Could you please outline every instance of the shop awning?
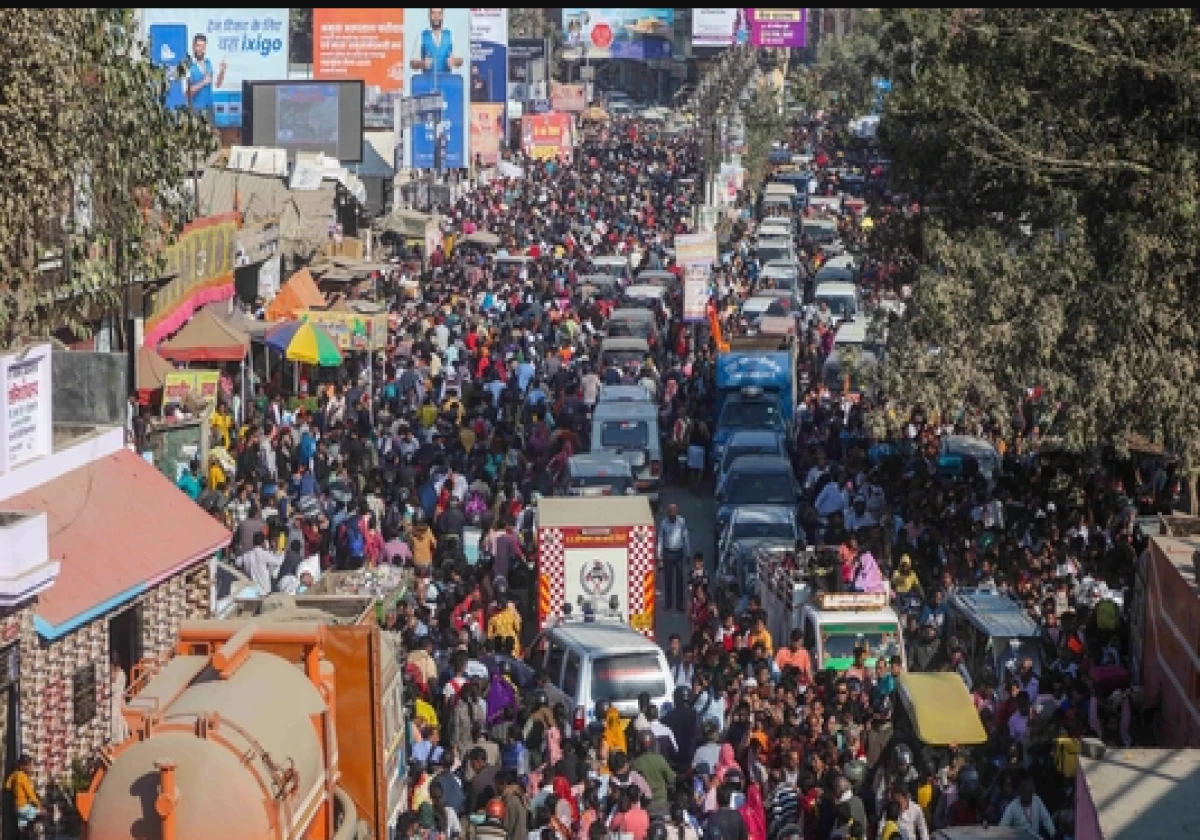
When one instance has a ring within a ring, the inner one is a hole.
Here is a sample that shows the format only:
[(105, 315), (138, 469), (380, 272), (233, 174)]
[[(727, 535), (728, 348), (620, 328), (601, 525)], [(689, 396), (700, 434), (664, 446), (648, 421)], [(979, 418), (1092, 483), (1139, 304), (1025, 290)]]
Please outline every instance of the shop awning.
[(171, 339), (162, 344), (158, 350), (159, 354), (168, 359), (183, 362), (240, 362), (246, 355), (249, 345), (249, 336), (240, 332), (206, 308), (199, 311), (192, 320)]
[(427, 225), (431, 222), (435, 221), (440, 217), (411, 210), (397, 209), (381, 221), (380, 225), (384, 230), (388, 230), (405, 237), (415, 238), (424, 236)]
[(54, 586), (39, 596), (34, 624), (44, 638), (56, 639), (129, 601), (228, 545), (231, 533), (201, 509), (150, 464), (129, 450), (120, 450), (3, 502), (6, 510), (47, 513), (50, 558), (61, 562), (61, 572)]
[(323, 308), (326, 304), (326, 300), (318, 288), (308, 268), (302, 268), (289, 278), (266, 309), (266, 319), (273, 322), (293, 319), (296, 313), (304, 309)]
[(164, 386), (165, 376), (175, 370), (174, 364), (161, 357), (154, 349), (147, 347), (140, 347), (137, 352), (137, 391), (156, 391)]

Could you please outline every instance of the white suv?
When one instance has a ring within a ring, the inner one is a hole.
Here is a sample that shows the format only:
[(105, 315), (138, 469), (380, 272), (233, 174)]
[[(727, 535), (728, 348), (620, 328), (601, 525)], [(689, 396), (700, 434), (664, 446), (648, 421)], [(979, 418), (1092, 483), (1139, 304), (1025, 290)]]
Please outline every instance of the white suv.
[(638, 714), (637, 697), (647, 691), (661, 713), (671, 701), (675, 687), (665, 655), (657, 644), (630, 626), (608, 618), (566, 620), (547, 629), (535, 640), (527, 661), (534, 669), (545, 669), (549, 678), (548, 695), (551, 703), (563, 702), (575, 731), (583, 731), (595, 718), (595, 703), (601, 700), (608, 702), (628, 719)]

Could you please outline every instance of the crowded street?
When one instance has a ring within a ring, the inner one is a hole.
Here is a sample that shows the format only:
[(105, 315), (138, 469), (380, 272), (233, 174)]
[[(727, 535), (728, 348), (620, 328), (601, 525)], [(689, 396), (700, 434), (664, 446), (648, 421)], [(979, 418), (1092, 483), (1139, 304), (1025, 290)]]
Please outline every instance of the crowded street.
[[(146, 155), (124, 124), (109, 122), (48, 203), (56, 224), (14, 228), (6, 267), (37, 265), (39, 292), (14, 278), (3, 313), (0, 491), (0, 703), (5, 801), (0, 839), (593, 840), (1130, 840), (1200, 836), (1200, 547), (1191, 392), (1163, 382), (1194, 377), (1187, 272), (1190, 216), (1144, 222), (1154, 242), (1111, 228), (1147, 213), (1151, 164), (1020, 146), (1044, 132), (981, 116), (1011, 92), (961, 106), (957, 72), (999, 76), (980, 54), (1012, 13), (1083, 53), (1068, 12), (986, 10), (207, 10), (142, 10), (46, 12), (63, 36), (97, 38), (81, 90), (118, 80), (168, 138)], [(1078, 10), (1097, 42), (1142, 50), (1195, 23), (1155, 10), (1146, 39)], [(1124, 294), (1140, 327), (1136, 352), (1096, 338)], [(100, 296), (72, 271), (114, 253), (114, 288)], [(1162, 103), (1122, 75), (1111, 99)], [(1097, 195), (1129, 194), (1120, 212), (1090, 216)], [(1072, 75), (1039, 51), (1038, 85)], [(11, 12), (14, 50), (37, 12)], [(917, 55), (936, 31), (944, 52)], [(120, 189), (92, 190), (124, 168)]]

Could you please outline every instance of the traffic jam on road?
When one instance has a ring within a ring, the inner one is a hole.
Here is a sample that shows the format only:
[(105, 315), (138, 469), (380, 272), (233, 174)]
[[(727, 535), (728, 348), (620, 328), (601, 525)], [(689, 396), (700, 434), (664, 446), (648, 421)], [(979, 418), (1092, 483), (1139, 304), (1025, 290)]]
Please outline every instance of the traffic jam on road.
[[(1131, 554), (1144, 546), (1135, 502), (1115, 491), (1129, 464), (1084, 468), (1059, 451), (1018, 445), (977, 415), (900, 414), (875, 377), (911, 291), (872, 246), (871, 231), (917, 209), (889, 193), (888, 164), (873, 143), (801, 107), (790, 109), (758, 172), (712, 208), (704, 195), (720, 166), (702, 155), (705, 120), (693, 103), (651, 110), (612, 90), (612, 112), (581, 130), (569, 155), (506, 155), (506, 166), (452, 200), (426, 265), (402, 244), (357, 301), (386, 314), (388, 340), (359, 365), (348, 361), (291, 396), (283, 378), (263, 383), (235, 415), (223, 399), (214, 416), (225, 447), (179, 480), (232, 534), (216, 621), (186, 627), (176, 658), (144, 686), (145, 697), (183, 710), (212, 702), (236, 718), (237, 684), (278, 698), (275, 658), (298, 662), (285, 683), (321, 726), (302, 726), (309, 764), (293, 766), (286, 737), (254, 741), (228, 774), (285, 800), (300, 783), (382, 837), (689, 840), (966, 837), (965, 827), (990, 825), (988, 837), (1070, 834), (1076, 766), (1090, 743), (1133, 744), (1146, 739), (1144, 707), (1130, 686)], [(129, 780), (150, 772), (166, 795), (175, 771), (153, 763), (177, 732), (155, 729), (151, 704), (132, 698), (138, 721), (87, 792), (85, 818), (100, 831), (132, 814)], [(1154, 487), (1166, 465), (1147, 458), (1131, 469)], [(223, 733), (225, 711), (193, 722)], [(357, 772), (332, 775), (334, 755)], [(747, 89), (769, 84), (754, 68)]]

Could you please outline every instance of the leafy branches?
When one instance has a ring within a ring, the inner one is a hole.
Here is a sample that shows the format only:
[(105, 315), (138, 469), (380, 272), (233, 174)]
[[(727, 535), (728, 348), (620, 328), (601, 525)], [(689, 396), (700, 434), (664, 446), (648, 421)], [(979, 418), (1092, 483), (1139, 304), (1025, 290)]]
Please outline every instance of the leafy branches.
[(1192, 10), (985, 9), (972, 11), (885, 10), (881, 42), (893, 84), (879, 135), (893, 165), (894, 187), (924, 195), (920, 241), (924, 259), (907, 316), (892, 332), (882, 376), (890, 394), (935, 407), (970, 406), (1008, 418), (1026, 388), (1041, 387), (1057, 407), (1056, 430), (1079, 448), (1120, 440), (1130, 431), (1167, 443), (1194, 466), (1200, 463), (1200, 342), (1193, 326), (1200, 317), (1200, 231), (1196, 224), (1200, 135), (1195, 117), (1199, 103), (1200, 39)]
[[(122, 281), (154, 271), (154, 250), (165, 231), (173, 231), (187, 212), (177, 188), (185, 180), (188, 152), (209, 152), (215, 139), (198, 118), (164, 108), (165, 73), (149, 65), (138, 42), (134, 9), (16, 9), (3, 12), (0, 34), (0, 72), (6, 81), (0, 96), (0, 148), (6, 177), (0, 185), (0, 270), (6, 292), (0, 302), (0, 340), (6, 347), (23, 338), (47, 335), (64, 328), (82, 335), (96, 312), (115, 305)], [(46, 264), (48, 252), (69, 258)]]
[(746, 183), (753, 189), (757, 189), (765, 177), (772, 143), (782, 140), (786, 136), (787, 119), (780, 111), (780, 98), (778, 92), (764, 82), (757, 89), (752, 99), (743, 106), (743, 119), (746, 129), (746, 151), (742, 162), (746, 173)]

